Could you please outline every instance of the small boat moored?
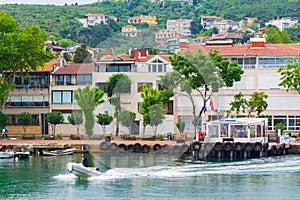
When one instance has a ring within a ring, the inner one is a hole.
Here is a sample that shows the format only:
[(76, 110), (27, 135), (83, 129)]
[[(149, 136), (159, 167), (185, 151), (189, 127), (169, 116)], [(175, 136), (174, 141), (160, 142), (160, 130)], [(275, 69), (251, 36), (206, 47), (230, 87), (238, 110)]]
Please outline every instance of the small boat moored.
[(7, 151), (5, 152), (0, 152), (0, 159), (8, 159), (13, 158), (15, 153), (11, 151)]
[(73, 155), (76, 150), (75, 148), (71, 148), (69, 149), (59, 150), (49, 151), (43, 150), (42, 152), (44, 156), (58, 156), (69, 155)]
[(14, 155), (15, 160), (16, 158), (19, 159), (28, 159), (30, 155), (30, 152), (26, 152), (20, 151), (22, 152), (15, 152)]
[(85, 178), (93, 176), (99, 176), (103, 175), (103, 173), (97, 170), (99, 170), (98, 168), (90, 167), (86, 167), (81, 163), (68, 162), (66, 166), (66, 170), (69, 174), (73, 174), (78, 177), (83, 177)]

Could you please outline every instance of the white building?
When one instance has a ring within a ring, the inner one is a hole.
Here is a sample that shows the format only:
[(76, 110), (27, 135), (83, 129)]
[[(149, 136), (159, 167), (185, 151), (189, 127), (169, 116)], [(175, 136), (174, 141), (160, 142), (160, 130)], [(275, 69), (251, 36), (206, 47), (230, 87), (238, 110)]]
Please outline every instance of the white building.
[(190, 27), (192, 20), (188, 19), (178, 19), (174, 20), (167, 20), (167, 30), (170, 31), (177, 31), (180, 35), (185, 36), (190, 36), (191, 34)]
[(109, 17), (107, 15), (101, 14), (87, 14), (82, 18), (75, 18), (75, 20), (80, 21), (78, 22), (82, 23), (83, 27), (94, 26), (97, 24), (102, 24), (100, 23), (107, 24), (108, 22)]
[(278, 27), (280, 30), (281, 31), (285, 29), (287, 29), (291, 27), (295, 24), (298, 23), (298, 18), (292, 18), (289, 17), (285, 18), (279, 18), (271, 20), (265, 24), (266, 26), (271, 25)]

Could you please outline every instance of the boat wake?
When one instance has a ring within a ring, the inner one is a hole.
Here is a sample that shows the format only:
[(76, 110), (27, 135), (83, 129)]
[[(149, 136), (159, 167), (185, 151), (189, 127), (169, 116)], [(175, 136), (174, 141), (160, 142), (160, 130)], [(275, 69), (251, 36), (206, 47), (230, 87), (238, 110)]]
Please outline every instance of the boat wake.
[[(284, 156), (280, 157), (271, 157), (241, 161), (231, 162), (221, 162), (217, 163), (213, 162), (208, 162), (200, 164), (184, 164), (177, 166), (156, 166), (141, 168), (117, 168), (111, 169), (105, 172), (100, 176), (94, 176), (87, 178), (90, 180), (109, 180), (114, 179), (147, 177), (152, 178), (175, 178), (194, 177), (206, 175), (275, 175), (281, 173), (291, 173), (300, 172), (300, 156)], [(76, 178), (76, 175), (60, 175), (56, 177), (65, 179), (72, 178)]]

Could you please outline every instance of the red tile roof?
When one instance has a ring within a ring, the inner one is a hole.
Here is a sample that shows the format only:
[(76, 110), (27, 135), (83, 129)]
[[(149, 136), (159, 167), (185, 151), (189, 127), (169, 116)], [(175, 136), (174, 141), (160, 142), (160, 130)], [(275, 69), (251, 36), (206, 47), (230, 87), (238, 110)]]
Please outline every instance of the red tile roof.
[(148, 55), (147, 57), (141, 58), (138, 59), (139, 62), (146, 62), (152, 59), (157, 56), (164, 60), (168, 62), (170, 62), (170, 61), (169, 57), (172, 55)]
[(207, 46), (203, 44), (195, 43), (190, 43), (187, 50), (182, 50), (181, 53), (186, 53), (184, 52), (189, 51), (194, 54), (198, 52), (198, 50), (200, 50), (205, 53), (207, 53), (211, 50), (215, 50), (219, 52), (222, 55), (246, 55), (244, 54), (253, 55), (299, 55), (300, 49), (300, 43), (288, 44), (267, 44), (266, 43), (264, 47), (251, 47), (250, 44), (244, 44), (228, 45), (224, 46), (220, 45), (218, 46), (210, 45), (212, 46)]
[(59, 67), (59, 61), (58, 61), (54, 59), (55, 60), (52, 60), (44, 64), (44, 66), (39, 66), (37, 69), (38, 72), (49, 72), (56, 68), (58, 65)]
[(66, 65), (65, 66), (60, 68), (53, 73), (55, 74), (91, 74), (94, 70), (94, 64), (92, 63), (78, 63), (74, 64)]

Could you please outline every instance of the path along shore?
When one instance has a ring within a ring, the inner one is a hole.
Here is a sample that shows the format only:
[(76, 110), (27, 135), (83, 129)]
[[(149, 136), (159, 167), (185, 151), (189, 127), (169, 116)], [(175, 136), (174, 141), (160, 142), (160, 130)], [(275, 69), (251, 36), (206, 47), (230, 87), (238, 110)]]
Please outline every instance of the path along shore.
[[(91, 150), (96, 152), (99, 150), (99, 146), (101, 142), (104, 142), (104, 140), (84, 140), (86, 139), (80, 140), (63, 139), (57, 140), (45, 140), (39, 139), (27, 140), (21, 139), (15, 138), (17, 139), (4, 140), (0, 140), (0, 151), (5, 145), (5, 147), (10, 146), (11, 150), (20, 146), (29, 146), (32, 148), (54, 149), (61, 148), (73, 147), (77, 148), (79, 153), (81, 150), (81, 146), (86, 144), (93, 148), (91, 148)], [(138, 143), (142, 145), (147, 145), (152, 146), (156, 144), (173, 146), (177, 144), (177, 141), (169, 140), (164, 140), (160, 141), (154, 140), (146, 140), (148, 141), (140, 140), (112, 140), (111, 143), (128, 145)], [(296, 154), (300, 154), (300, 141), (296, 141), (294, 142), (290, 142), (290, 146), (289, 153)], [(189, 145), (191, 141), (184, 141), (186, 142), (184, 143)], [(271, 146), (271, 142), (270, 145), (268, 146)]]

